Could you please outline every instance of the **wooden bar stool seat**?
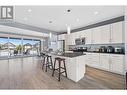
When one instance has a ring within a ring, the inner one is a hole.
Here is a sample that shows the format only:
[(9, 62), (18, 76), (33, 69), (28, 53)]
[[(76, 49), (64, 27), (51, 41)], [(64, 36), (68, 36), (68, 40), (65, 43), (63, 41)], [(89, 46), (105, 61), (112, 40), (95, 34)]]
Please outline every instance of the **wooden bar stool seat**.
[(49, 55), (45, 55), (44, 54), (43, 59), (44, 57), (42, 65), (42, 71), (45, 65), (46, 70), (45, 68), (46, 73), (48, 68), (51, 69), (53, 69), (52, 58), (53, 57)]
[[(64, 73), (65, 73), (66, 78), (67, 77), (67, 73), (66, 69), (65, 60), (64, 58), (56, 57), (54, 63), (52, 76), (54, 76), (55, 69), (56, 71), (57, 69), (59, 76), (58, 77), (58, 81), (60, 81), (61, 74)], [(57, 62), (58, 62), (58, 68), (55, 67)], [(61, 66), (62, 62), (64, 67), (61, 67)], [(63, 69), (63, 71), (60, 70)]]

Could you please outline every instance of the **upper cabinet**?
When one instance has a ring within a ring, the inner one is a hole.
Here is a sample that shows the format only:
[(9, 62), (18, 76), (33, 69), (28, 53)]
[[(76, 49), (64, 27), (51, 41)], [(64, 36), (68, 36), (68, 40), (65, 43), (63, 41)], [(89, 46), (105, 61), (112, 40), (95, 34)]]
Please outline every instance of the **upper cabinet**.
[(125, 22), (122, 21), (118, 22), (110, 24), (97, 27), (93, 28), (80, 31), (73, 33), (69, 34), (71, 35), (63, 34), (62, 34), (58, 36), (58, 40), (67, 40), (69, 46), (70, 45), (75, 45), (75, 39), (78, 38), (85, 38), (85, 44), (105, 44), (120, 43), (124, 43), (124, 23)]
[(89, 30), (85, 30), (85, 34), (86, 44), (91, 44), (92, 42), (92, 33), (91, 35), (92, 31), (91, 29), (87, 29)]
[(125, 62), (124, 63), (125, 58), (124, 60), (125, 56), (123, 55), (116, 55), (112, 54), (111, 56), (110, 54), (110, 61), (111, 59), (110, 64), (110, 68), (111, 72), (119, 73), (120, 74), (124, 74), (125, 68), (124, 69), (125, 65), (124, 66)]
[(79, 37), (77, 38), (81, 38), (85, 37), (85, 35), (86, 31), (84, 30), (79, 32)]
[(92, 44), (100, 44), (101, 42), (101, 34), (100, 27), (95, 27), (97, 28), (93, 28), (92, 31)]
[(121, 22), (119, 22), (111, 24), (111, 43), (124, 43), (124, 24), (122, 20)]
[(106, 70), (109, 71), (110, 65), (109, 61), (110, 62), (109, 60), (110, 58), (109, 54), (102, 54), (104, 53), (100, 54), (100, 69)]
[[(105, 44), (120, 43), (124, 43), (124, 24), (122, 20), (121, 22), (117, 22), (115, 23), (102, 26), (101, 26), (94, 28), (88, 30), (91, 30), (91, 32), (86, 30), (86, 34), (85, 32), (86, 38), (86, 44)], [(91, 43), (90, 41), (91, 38)]]
[(112, 26), (108, 25), (105, 25), (100, 27), (100, 34), (101, 32), (100, 36), (101, 34), (101, 38), (100, 42), (103, 44), (109, 44), (111, 40), (110, 37), (110, 27)]
[(68, 40), (68, 45), (75, 45), (75, 33), (72, 33), (68, 35), (67, 33), (68, 39), (65, 40)]

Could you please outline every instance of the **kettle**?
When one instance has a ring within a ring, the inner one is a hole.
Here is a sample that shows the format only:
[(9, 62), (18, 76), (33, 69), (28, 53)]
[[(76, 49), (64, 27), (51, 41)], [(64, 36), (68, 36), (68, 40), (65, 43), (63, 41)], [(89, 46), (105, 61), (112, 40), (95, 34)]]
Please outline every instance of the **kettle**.
[(107, 52), (110, 53), (114, 53), (114, 47), (110, 46), (107, 47)]
[(105, 46), (101, 46), (99, 50), (100, 52), (105, 53), (106, 51), (106, 47)]

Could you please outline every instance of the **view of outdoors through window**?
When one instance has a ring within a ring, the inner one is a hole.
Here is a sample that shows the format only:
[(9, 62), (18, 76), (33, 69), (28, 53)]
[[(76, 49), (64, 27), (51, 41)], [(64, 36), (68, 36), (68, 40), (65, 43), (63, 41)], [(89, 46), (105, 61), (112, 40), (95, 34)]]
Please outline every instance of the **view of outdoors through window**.
[(0, 38), (0, 57), (8, 57), (8, 38)]
[(10, 57), (8, 58), (14, 57), (25, 56), (38, 55), (40, 51), (40, 40), (30, 39), (23, 39), (23, 40), (20, 38), (14, 38), (0, 37), (0, 58), (6, 58)]

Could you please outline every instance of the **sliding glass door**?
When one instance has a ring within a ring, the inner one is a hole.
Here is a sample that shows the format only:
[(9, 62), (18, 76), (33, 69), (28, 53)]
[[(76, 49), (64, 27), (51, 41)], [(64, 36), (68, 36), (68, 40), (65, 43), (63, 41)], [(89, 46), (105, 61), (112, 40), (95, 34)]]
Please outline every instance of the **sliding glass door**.
[(9, 57), (17, 57), (22, 56), (22, 51), (23, 49), (22, 42), (21, 38), (9, 38), (8, 49), (9, 47)]
[(40, 53), (41, 47), (41, 42), (40, 40), (32, 39), (24, 39), (21, 37), (22, 38), (8, 37), (0, 37), (0, 58), (13, 58), (18, 57), (29, 56), (38, 55)]
[(33, 40), (33, 53), (34, 55), (38, 55), (40, 53), (41, 49), (41, 41), (39, 40)]
[(32, 39), (23, 39), (23, 54), (24, 56), (28, 56), (33, 55), (32, 44), (33, 40), (32, 42)]
[(0, 58), (8, 58), (9, 53), (8, 50), (8, 38), (6, 37), (0, 37)]
[(34, 55), (38, 55), (39, 54), (41, 49), (40, 50), (41, 46), (40, 48), (41, 43), (40, 40), (27, 39), (23, 39), (23, 53), (25, 56)]

